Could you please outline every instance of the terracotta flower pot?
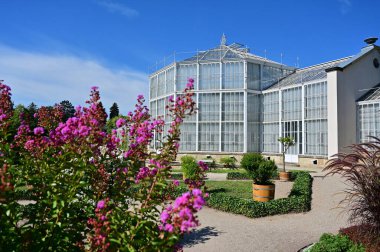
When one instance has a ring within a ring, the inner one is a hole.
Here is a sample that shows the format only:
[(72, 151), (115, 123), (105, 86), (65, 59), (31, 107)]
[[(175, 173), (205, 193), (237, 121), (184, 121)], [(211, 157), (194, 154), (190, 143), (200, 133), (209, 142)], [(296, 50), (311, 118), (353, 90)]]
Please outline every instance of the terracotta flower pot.
[(290, 172), (279, 172), (279, 176), (281, 181), (290, 181)]
[(253, 184), (253, 199), (256, 201), (263, 202), (267, 202), (274, 199), (275, 191), (275, 185), (261, 185)]

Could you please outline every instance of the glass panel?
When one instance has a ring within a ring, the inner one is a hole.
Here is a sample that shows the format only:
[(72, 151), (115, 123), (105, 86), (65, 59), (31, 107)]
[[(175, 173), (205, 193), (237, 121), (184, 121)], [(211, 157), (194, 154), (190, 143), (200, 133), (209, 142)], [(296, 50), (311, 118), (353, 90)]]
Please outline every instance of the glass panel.
[(260, 90), (260, 66), (259, 64), (247, 63), (247, 71), (248, 85), (248, 89), (256, 90)]
[(219, 123), (201, 123), (200, 121), (199, 126), (199, 140), (198, 145), (199, 143), (198, 149), (201, 151), (219, 151)]
[(180, 127), (181, 131), (180, 142), (180, 150), (183, 151), (195, 151), (196, 149), (196, 124), (194, 123), (183, 123)]
[(210, 93), (206, 94), (199, 94), (198, 109), (199, 117), (199, 121), (219, 121), (220, 119), (220, 110), (219, 112), (220, 106), (220, 95), (217, 93)]
[(300, 87), (296, 87), (298, 88), (294, 88), (283, 90), (282, 93), (282, 119), (283, 121), (290, 120), (301, 120), (302, 114), (302, 88)]
[(242, 152), (244, 147), (244, 127), (243, 123), (222, 123), (222, 151), (231, 152)]
[(189, 78), (193, 78), (196, 82), (197, 70), (197, 66), (196, 64), (184, 65), (179, 65), (178, 69), (177, 84), (177, 91), (182, 91), (186, 88), (186, 84), (187, 84)]
[(199, 90), (220, 89), (220, 64), (218, 63), (213, 63), (211, 64), (200, 64), (199, 85)]
[(266, 122), (278, 122), (279, 120), (279, 93), (277, 92), (270, 92), (272, 93), (267, 93), (263, 95), (263, 121)]
[(264, 123), (263, 126), (263, 152), (275, 153), (279, 153), (279, 144), (278, 140), (279, 136), (279, 123)]
[(161, 96), (165, 94), (166, 90), (165, 83), (165, 72), (161, 72), (163, 73), (158, 74), (158, 81), (157, 96)]
[(222, 97), (222, 120), (225, 121), (243, 121), (244, 119), (244, 94), (242, 93), (224, 93)]
[(223, 63), (223, 89), (230, 89), (243, 88), (244, 86), (244, 66), (243, 62), (226, 62), (228, 63)]
[(175, 68), (171, 68), (166, 71), (166, 94), (173, 93), (174, 91), (175, 72)]

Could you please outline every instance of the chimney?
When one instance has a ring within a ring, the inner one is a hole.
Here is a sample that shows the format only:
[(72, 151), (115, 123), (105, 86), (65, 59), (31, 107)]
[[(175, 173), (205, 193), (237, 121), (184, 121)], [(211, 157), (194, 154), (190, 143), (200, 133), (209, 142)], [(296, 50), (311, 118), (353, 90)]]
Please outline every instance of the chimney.
[(369, 45), (372, 45), (379, 39), (375, 37), (371, 37), (366, 39), (363, 41)]

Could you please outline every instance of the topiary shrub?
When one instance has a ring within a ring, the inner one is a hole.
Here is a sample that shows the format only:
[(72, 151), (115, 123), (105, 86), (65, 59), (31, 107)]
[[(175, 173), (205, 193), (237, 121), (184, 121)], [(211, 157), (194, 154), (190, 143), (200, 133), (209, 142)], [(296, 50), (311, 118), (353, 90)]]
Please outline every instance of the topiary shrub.
[(257, 153), (248, 153), (244, 154), (240, 163), (241, 167), (243, 168), (249, 173), (256, 169), (257, 169), (260, 164), (260, 163), (264, 161), (264, 159), (261, 154)]
[(247, 172), (252, 178), (255, 184), (265, 185), (272, 184), (271, 179), (277, 175), (277, 167), (274, 162), (274, 161), (264, 159), (261, 154), (257, 153), (248, 153), (243, 155), (243, 157), (241, 161), (241, 165)]
[(259, 165), (257, 169), (253, 169), (250, 173), (252, 177), (255, 184), (264, 185), (266, 185), (273, 184), (271, 180), (277, 175), (277, 167), (274, 161), (270, 160), (263, 160)]
[(184, 155), (186, 156), (181, 157), (181, 164), (183, 172), (184, 177), (190, 179), (194, 179), (196, 175), (198, 170), (200, 169), (197, 163), (197, 161), (194, 157), (189, 155)]

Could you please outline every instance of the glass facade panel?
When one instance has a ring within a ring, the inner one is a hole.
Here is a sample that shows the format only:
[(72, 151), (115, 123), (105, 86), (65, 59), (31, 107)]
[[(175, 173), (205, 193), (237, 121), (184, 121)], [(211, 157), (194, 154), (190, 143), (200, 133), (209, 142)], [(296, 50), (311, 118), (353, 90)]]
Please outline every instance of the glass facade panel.
[(359, 131), (358, 129), (359, 137), (359, 141), (362, 142), (366, 142), (370, 141), (370, 140), (369, 136), (373, 136), (380, 137), (380, 103), (371, 103), (367, 104), (362, 104), (358, 105), (358, 123)]
[(327, 82), (321, 82), (315, 84), (305, 85), (304, 92), (305, 92), (304, 97), (305, 95), (305, 118), (308, 119), (321, 119), (319, 118), (326, 119), (327, 117)]
[(242, 62), (225, 62), (227, 63), (223, 63), (223, 89), (230, 89), (243, 88), (244, 86), (244, 63)]
[(279, 136), (279, 123), (264, 123), (263, 126), (263, 152), (272, 153), (278, 153), (279, 151), (279, 144), (278, 140)]
[(248, 89), (256, 90), (260, 90), (260, 65), (258, 64), (251, 63), (247, 63), (247, 67)]
[(287, 154), (302, 154), (302, 121), (288, 121), (286, 122), (282, 122), (282, 136), (285, 137), (290, 137), (294, 139), (295, 143), (295, 145), (288, 148)]
[(201, 151), (219, 151), (219, 123), (206, 123), (200, 122), (199, 125), (199, 133), (198, 150)]
[(222, 98), (222, 120), (225, 121), (243, 121), (244, 119), (244, 94), (242, 93), (223, 93)]
[(263, 121), (266, 122), (278, 122), (279, 120), (279, 92), (270, 92), (272, 93), (267, 93), (263, 95)]
[(169, 69), (166, 72), (166, 94), (169, 94), (174, 92), (175, 80), (175, 69), (174, 67)]
[(247, 96), (247, 135), (246, 139), (247, 143), (247, 151), (250, 152), (258, 152), (261, 150), (260, 145), (260, 140), (262, 139), (261, 134), (261, 103), (262, 95), (252, 93), (248, 93)]
[(152, 78), (151, 76), (150, 83), (150, 99), (156, 98), (157, 96), (157, 76), (153, 76)]
[(194, 123), (183, 123), (180, 127), (181, 131), (180, 142), (180, 151), (196, 151), (196, 124)]
[(327, 130), (327, 120), (311, 120), (309, 121), (305, 121), (305, 132), (306, 144), (305, 153), (311, 155), (327, 155), (327, 150), (328, 142), (327, 135), (328, 137)]
[(222, 125), (222, 151), (231, 152), (242, 152), (244, 147), (244, 127), (243, 123), (237, 123), (239, 122), (234, 123), (228, 122), (227, 123), (223, 122)]
[(161, 72), (163, 73), (158, 74), (158, 81), (157, 92), (157, 96), (159, 97), (165, 94), (166, 93), (165, 76), (165, 72)]
[(207, 94), (199, 94), (198, 109), (199, 116), (199, 121), (219, 121), (220, 119), (220, 94), (218, 93), (209, 93)]
[(199, 90), (201, 90), (220, 89), (220, 64), (218, 63), (213, 63), (209, 64), (200, 64), (199, 69), (200, 72), (199, 77)]
[(282, 119), (283, 121), (292, 120), (301, 120), (302, 116), (302, 90), (301, 86), (296, 88), (286, 89), (282, 91)]
[(304, 86), (304, 104), (305, 126), (305, 154), (310, 155), (327, 155), (327, 137), (328, 133), (327, 126), (327, 82), (321, 82), (312, 84)]
[(186, 88), (186, 84), (187, 84), (189, 78), (193, 78), (196, 82), (197, 72), (197, 65), (195, 64), (184, 64), (178, 66), (177, 75), (177, 91), (182, 91)]

